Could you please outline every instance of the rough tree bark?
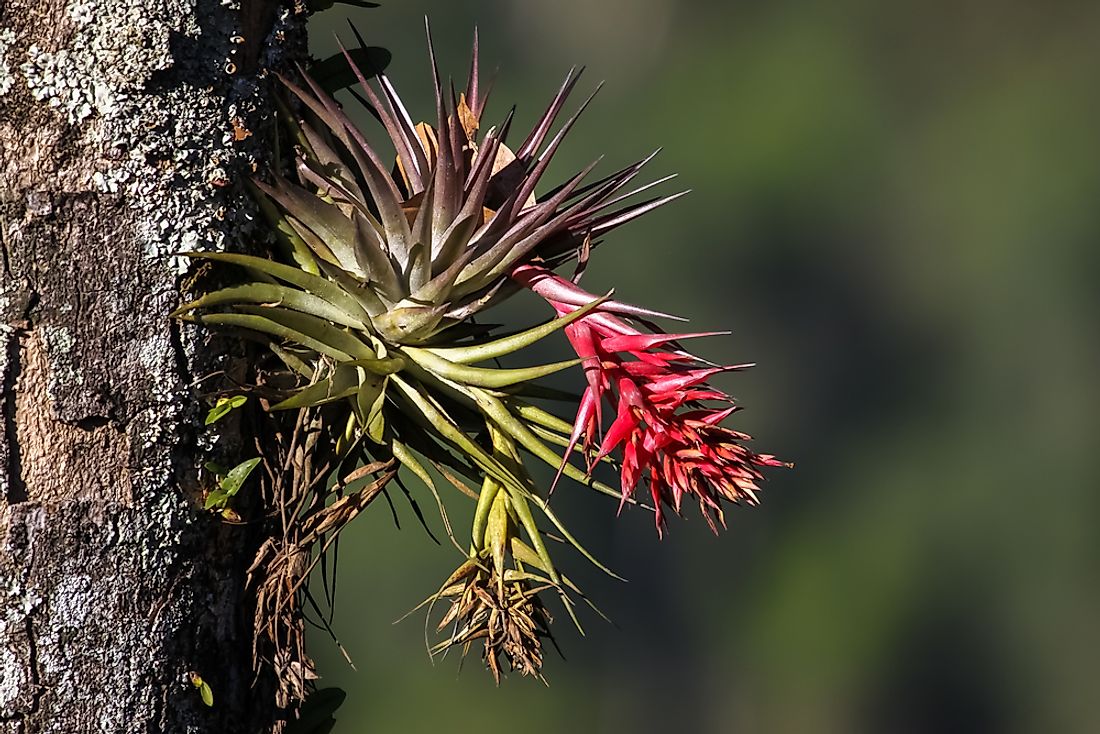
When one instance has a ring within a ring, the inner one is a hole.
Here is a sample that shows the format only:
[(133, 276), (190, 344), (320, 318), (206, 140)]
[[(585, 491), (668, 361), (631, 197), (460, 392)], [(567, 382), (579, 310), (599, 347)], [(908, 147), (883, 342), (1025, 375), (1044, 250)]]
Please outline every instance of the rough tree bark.
[[(249, 620), (242, 607), (243, 571), (255, 554), (248, 533), (225, 527), (198, 507), (194, 468), (201, 462), (203, 438), (192, 383), (218, 356), (191, 331), (182, 333), (165, 317), (177, 302), (178, 262), (173, 251), (214, 247), (247, 224), (234, 182), (263, 160), (263, 141), (270, 126), (270, 85), (262, 69), (302, 50), (301, 17), (265, 0), (0, 0), (0, 624), (0, 734), (47, 732), (262, 732), (272, 712), (270, 687), (252, 688)], [(194, 670), (212, 686), (216, 704), (208, 709), (187, 678)]]

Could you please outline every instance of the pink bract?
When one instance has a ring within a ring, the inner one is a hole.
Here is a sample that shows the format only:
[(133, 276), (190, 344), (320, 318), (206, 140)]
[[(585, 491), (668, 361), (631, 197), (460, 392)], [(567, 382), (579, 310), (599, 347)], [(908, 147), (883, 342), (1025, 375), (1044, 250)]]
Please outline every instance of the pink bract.
[[(725, 526), (723, 503), (757, 505), (763, 467), (791, 466), (770, 455), (755, 453), (743, 444), (752, 437), (719, 425), (737, 409), (731, 396), (707, 383), (716, 374), (748, 368), (751, 364), (711, 366), (679, 347), (677, 342), (715, 333), (649, 333), (638, 330), (623, 318), (658, 318), (667, 315), (616, 301), (609, 301), (565, 328), (566, 336), (583, 363), (587, 384), (576, 414), (567, 457), (578, 444), (587, 458), (589, 473), (600, 459), (616, 451), (621, 459), (621, 508), (645, 481), (655, 506), (657, 531), (662, 536), (667, 522), (663, 508), (667, 506), (680, 515), (685, 494), (696, 499), (706, 520), (713, 531)], [(599, 298), (542, 266), (524, 265), (514, 270), (511, 278), (543, 297), (560, 317)], [(603, 403), (613, 407), (614, 419), (603, 434)], [(708, 407), (705, 403), (719, 403), (722, 407)]]

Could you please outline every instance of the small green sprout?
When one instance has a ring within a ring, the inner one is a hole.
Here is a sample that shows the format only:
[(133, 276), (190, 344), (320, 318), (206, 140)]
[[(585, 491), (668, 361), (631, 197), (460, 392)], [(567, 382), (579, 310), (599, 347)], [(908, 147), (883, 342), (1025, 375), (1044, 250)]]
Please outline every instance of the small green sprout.
[(194, 670), (188, 673), (191, 684), (198, 689), (202, 702), (208, 707), (213, 707), (213, 695), (212, 690), (208, 683)]
[(247, 402), (247, 396), (240, 395), (231, 397), (220, 397), (213, 408), (209, 411), (204, 421), (204, 425), (208, 426), (218, 421), (234, 409), (241, 407)]

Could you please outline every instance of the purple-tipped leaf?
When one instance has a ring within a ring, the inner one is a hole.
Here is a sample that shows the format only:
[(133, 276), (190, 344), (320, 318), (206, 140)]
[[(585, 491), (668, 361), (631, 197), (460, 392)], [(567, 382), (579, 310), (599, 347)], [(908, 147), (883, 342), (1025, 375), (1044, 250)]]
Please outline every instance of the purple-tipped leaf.
[[(407, 114), (401, 115), (404, 109), (388, 92), (384, 74), (378, 74), (383, 90), (387, 92), (388, 107), (382, 103), (349, 53), (337, 36), (338, 44), (358, 81), (360, 86), (387, 132), (403, 165), (414, 192), (423, 187), (422, 178), (428, 168), (412, 123)], [(351, 26), (361, 46), (364, 45), (356, 29)]]
[(326, 202), (316, 195), (275, 175), (275, 186), (271, 186), (259, 180), (255, 181), (256, 186), (275, 201), (289, 214), (300, 221), (321, 239), (336, 256), (341, 263), (354, 264), (355, 260), (353, 254), (355, 231), (353, 223), (337, 206)]
[(517, 196), (518, 201), (524, 202), (534, 194), (535, 188), (562, 142), (581, 115), (599, 92), (602, 87), (602, 82), (570, 118), (564, 124), (544, 151), (539, 155), (537, 164), (534, 168), (526, 177)]
[(475, 25), (471, 57), (471, 62), (465, 94), (466, 103), (477, 118), (481, 119), (483, 104), (480, 94), (480, 72), (479, 35), (477, 27)]
[(554, 98), (516, 154), (518, 158), (528, 160), (534, 157), (541, 146), (566, 100), (585, 69), (573, 67), (569, 72)]
[(677, 199), (689, 193), (690, 189), (667, 196), (648, 200), (597, 219), (592, 222), (590, 227), (586, 228), (594, 236), (603, 234), (626, 223)]

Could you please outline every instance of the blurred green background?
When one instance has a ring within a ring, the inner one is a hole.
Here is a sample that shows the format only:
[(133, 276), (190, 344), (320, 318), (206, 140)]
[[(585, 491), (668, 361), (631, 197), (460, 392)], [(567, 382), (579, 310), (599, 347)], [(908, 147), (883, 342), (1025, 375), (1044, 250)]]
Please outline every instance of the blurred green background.
[[(616, 628), (588, 613), (582, 639), (562, 613), (555, 624), (567, 661), (548, 653), (549, 687), (513, 676), (497, 689), (473, 655), (460, 675), (457, 655), (432, 665), (425, 654), (422, 615), (390, 624), (432, 591), (459, 562), (453, 547), (432, 545), (405, 506), (399, 532), (382, 504), (347, 530), (342, 547), (336, 629), (359, 669), (351, 670), (324, 634), (312, 637), (324, 681), (349, 691), (336, 732), (876, 732), (1100, 732), (1100, 462), (1098, 409), (1100, 228), (1100, 4), (1093, 2), (902, 1), (708, 2), (701, 0), (575, 0), (460, 3), (395, 0), (374, 11), (338, 5), (310, 25), (314, 55), (329, 55), (351, 16), (369, 41), (394, 51), (390, 73), (416, 116), (433, 116), (422, 22), (430, 14), (442, 69), (464, 83), (472, 27), (481, 29), (484, 66), (500, 66), (489, 120), (518, 103), (521, 133), (541, 110), (572, 63), (588, 65), (581, 90), (609, 82), (561, 151), (554, 182), (603, 153), (605, 173), (664, 145), (649, 176), (677, 172), (692, 195), (608, 238), (585, 277), (588, 288), (692, 317), (697, 328), (734, 330), (701, 346), (714, 361), (757, 361), (758, 368), (719, 381), (747, 407), (731, 424), (756, 436), (755, 448), (798, 462), (795, 471), (773, 472), (760, 509), (732, 511), (729, 532), (714, 538), (694, 510), (659, 543), (650, 516), (635, 510), (615, 519), (615, 503), (565, 484), (554, 497), (576, 533), (631, 583), (608, 581), (564, 548), (557, 557), (616, 622)], [(419, 500), (440, 535), (430, 494)], [(530, 301), (527, 319), (546, 315)], [(458, 501), (456, 523), (471, 510)]]

